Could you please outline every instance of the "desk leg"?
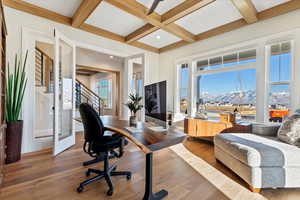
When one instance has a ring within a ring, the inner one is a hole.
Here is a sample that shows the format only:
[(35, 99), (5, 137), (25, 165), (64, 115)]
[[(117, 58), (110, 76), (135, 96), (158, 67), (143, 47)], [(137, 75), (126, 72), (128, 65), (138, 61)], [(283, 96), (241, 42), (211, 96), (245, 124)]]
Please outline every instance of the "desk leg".
[(150, 153), (146, 154), (146, 175), (145, 188), (145, 192), (143, 200), (160, 200), (167, 196), (168, 194), (169, 193), (165, 190), (162, 190), (154, 194), (153, 195), (152, 188), (152, 180), (153, 176), (152, 176), (153, 158), (153, 153)]

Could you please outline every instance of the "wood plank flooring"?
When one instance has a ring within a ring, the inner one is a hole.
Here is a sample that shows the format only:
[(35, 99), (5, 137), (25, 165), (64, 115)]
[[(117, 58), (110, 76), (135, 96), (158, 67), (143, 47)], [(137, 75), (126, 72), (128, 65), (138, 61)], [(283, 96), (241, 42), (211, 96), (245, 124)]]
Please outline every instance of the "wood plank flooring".
[[(75, 146), (54, 158), (49, 150), (25, 155), (20, 162), (5, 166), (5, 172), (4, 187), (1, 192), (1, 200), (64, 200), (64, 199), (73, 200), (90, 199), (88, 200), (100, 199), (131, 200), (142, 199), (144, 191), (144, 182), (145, 158), (143, 153), (133, 145), (129, 144), (126, 148), (126, 152), (124, 156), (118, 160), (118, 170), (130, 170), (133, 174), (132, 180), (127, 182), (126, 178), (118, 177), (113, 177), (113, 181), (115, 188), (115, 194), (111, 197), (107, 197), (106, 192), (108, 188), (105, 181), (101, 180), (86, 187), (83, 193), (79, 194), (76, 191), (78, 184), (82, 181), (86, 179), (85, 174), (87, 167), (82, 167), (82, 162), (91, 158), (81, 150), (83, 141), (82, 134), (78, 134), (76, 140)], [(154, 191), (161, 189), (167, 189), (170, 195), (164, 199), (179, 200), (197, 200), (201, 198), (201, 200), (224, 200), (228, 198), (220, 191), (199, 174), (177, 155), (169, 149), (165, 149), (154, 153)], [(208, 144), (204, 144), (203, 148), (197, 145), (201, 143), (193, 141), (186, 141), (187, 146), (193, 151), (200, 147), (203, 151), (202, 156), (207, 160), (213, 162), (212, 152), (212, 146)], [(102, 168), (102, 163), (98, 163), (88, 167), (97, 168)], [(111, 160), (112, 163), (117, 160)]]

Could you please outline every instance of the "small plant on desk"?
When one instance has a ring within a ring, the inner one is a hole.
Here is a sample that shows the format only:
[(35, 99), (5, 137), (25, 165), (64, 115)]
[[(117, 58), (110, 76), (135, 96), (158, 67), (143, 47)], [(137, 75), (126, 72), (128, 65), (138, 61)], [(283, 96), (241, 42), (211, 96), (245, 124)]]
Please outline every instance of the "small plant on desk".
[(127, 106), (131, 113), (130, 120), (130, 126), (136, 126), (136, 113), (143, 108), (143, 105), (140, 104), (140, 102), (142, 99), (142, 97), (137, 94), (130, 94), (129, 97), (130, 101), (125, 104)]

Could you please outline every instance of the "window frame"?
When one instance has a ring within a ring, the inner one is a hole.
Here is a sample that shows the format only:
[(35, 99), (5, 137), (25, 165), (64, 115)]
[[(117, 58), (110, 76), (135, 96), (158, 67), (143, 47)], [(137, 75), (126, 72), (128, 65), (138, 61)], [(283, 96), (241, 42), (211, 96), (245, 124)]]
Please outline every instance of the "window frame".
[[(174, 97), (174, 106), (174, 121), (178, 121), (183, 120), (186, 116), (186, 114), (181, 113), (180, 110), (180, 97), (181, 79), (181, 69), (182, 65), (187, 64), (189, 72), (189, 77), (188, 92), (189, 100), (190, 102), (191, 87), (191, 83), (190, 85), (191, 79), (191, 62), (187, 60), (183, 60), (183, 61), (177, 63), (176, 66), (175, 75), (174, 73), (175, 78)], [(188, 107), (188, 111), (190, 110), (191, 104), (189, 104)]]
[[(248, 49), (256, 49), (256, 95), (257, 93), (256, 102), (256, 121), (259, 123), (264, 123), (269, 122), (267, 113), (268, 109), (267, 101), (269, 93), (268, 88), (268, 75), (269, 71), (268, 66), (268, 55), (267, 46), (278, 43), (282, 43), (290, 41), (292, 45), (291, 51), (292, 57), (291, 81), (290, 85), (291, 95), (291, 111), (292, 113), (299, 108), (300, 98), (300, 90), (295, 86), (300, 84), (300, 79), (296, 77), (296, 73), (300, 70), (295, 65), (299, 60), (297, 52), (295, 51), (297, 43), (296, 42), (297, 38), (294, 31), (300, 32), (300, 29), (296, 29), (266, 36), (262, 36), (258, 38), (241, 41), (221, 46), (216, 45), (212, 47), (204, 47), (204, 49), (196, 49), (192, 54), (175, 59), (174, 66), (174, 76), (173, 97), (174, 119), (175, 121), (178, 114), (178, 110), (179, 106), (178, 101), (178, 65), (184, 62), (188, 62), (195, 74), (196, 65), (195, 61), (201, 60), (226, 54), (236, 51), (245, 51)], [(190, 87), (190, 92), (195, 94), (196, 90), (194, 86), (193, 88), (193, 82), (195, 86), (198, 80), (193, 80), (192, 76), (190, 83), (192, 83)], [(191, 110), (196, 112), (196, 103), (193, 102)], [(196, 98), (196, 95), (190, 95), (191, 98)], [(193, 112), (188, 116), (193, 118)]]
[[(238, 71), (250, 69), (255, 69), (257, 75), (257, 69), (258, 65), (257, 60), (257, 56), (256, 58), (256, 62), (248, 63), (237, 64), (233, 66), (229, 66), (216, 69), (205, 70), (203, 71), (197, 71), (194, 76), (194, 79), (197, 80), (199, 76), (214, 74), (216, 74), (228, 72)], [(197, 99), (198, 98), (198, 89), (196, 84), (194, 89), (196, 96)], [(257, 93), (257, 89), (258, 85), (257, 76), (256, 77), (256, 86), (255, 90), (256, 92), (256, 96), (258, 95)], [(257, 119), (259, 114), (256, 109), (255, 122)], [(256, 100), (255, 106), (257, 109), (257, 102)], [(196, 63), (198, 60), (193, 61)], [(255, 49), (257, 53), (257, 49), (253, 48), (254, 49)], [(195, 102), (197, 102), (197, 100), (196, 98)], [(228, 55), (227, 53), (226, 55)], [(216, 57), (215, 55), (214, 57)], [(197, 111), (197, 108), (196, 109)]]
[[(287, 84), (289, 85), (290, 101), (290, 106), (289, 110), (292, 111), (296, 109), (295, 104), (294, 105), (296, 93), (295, 95), (293, 91), (294, 89), (295, 76), (295, 72), (294, 59), (295, 59), (294, 52), (294, 40), (288, 39), (290, 40), (281, 40), (269, 43), (265, 45), (265, 53), (266, 57), (265, 68), (265, 80), (266, 90), (264, 98), (265, 98), (265, 107), (264, 111), (265, 115), (264, 120), (265, 122), (269, 122), (269, 100), (270, 88), (274, 85), (278, 85)], [(272, 82), (270, 79), (270, 75), (271, 51), (271, 47), (274, 45), (286, 43), (290, 41), (291, 46), (291, 50), (290, 55), (291, 53), (291, 59), (290, 80), (288, 81), (280, 81)]]
[[(101, 81), (105, 81), (107, 80), (108, 82), (108, 101), (107, 106), (104, 106), (104, 109), (112, 109), (113, 98), (112, 94), (113, 95), (112, 83), (112, 79), (100, 79), (98, 81), (98, 94), (100, 98), (101, 98), (101, 97), (99, 93), (100, 88), (100, 83)], [(105, 88), (103, 87), (101, 87), (101, 88)]]
[[(188, 63), (183, 63), (180, 65), (179, 72), (179, 105), (180, 107), (181, 101), (181, 92), (184, 90), (188, 91), (187, 92), (187, 101), (189, 102), (188, 105), (189, 108), (190, 104), (190, 97), (189, 99), (190, 91), (190, 71)], [(188, 81), (187, 87), (184, 87), (183, 89), (181, 82), (182, 84), (182, 73), (183, 65), (186, 65), (186, 67), (188, 71), (188, 78), (187, 83)], [(186, 113), (181, 112), (181, 109), (179, 108), (179, 112), (184, 115), (186, 116)], [(188, 109), (187, 107), (187, 111), (188, 113)]]

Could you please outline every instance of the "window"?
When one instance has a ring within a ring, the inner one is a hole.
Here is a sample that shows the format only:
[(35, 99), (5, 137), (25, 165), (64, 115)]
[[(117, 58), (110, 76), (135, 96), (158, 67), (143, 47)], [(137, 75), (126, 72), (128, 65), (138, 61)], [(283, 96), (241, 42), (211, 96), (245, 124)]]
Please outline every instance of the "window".
[(143, 89), (144, 89), (142, 77), (142, 73), (140, 72), (135, 72), (137, 73), (133, 73), (132, 80), (131, 88), (133, 89), (134, 93), (135, 93), (140, 96), (143, 96)]
[(198, 61), (197, 63), (197, 89), (196, 110), (200, 116), (213, 120), (219, 120), (221, 112), (236, 112), (236, 121), (254, 121), (256, 117), (256, 65), (250, 65), (256, 62), (256, 49), (252, 49), (250, 50), (242, 51), (234, 53), (230, 53)]
[(218, 73), (210, 73), (198, 76), (197, 79), (197, 111), (205, 115), (208, 119), (215, 120), (219, 120), (221, 112), (236, 112), (237, 116), (236, 121), (254, 121), (256, 114), (256, 69), (243, 69), (245, 70), (230, 71)]
[(209, 70), (222, 68), (234, 66), (239, 64), (243, 64), (252, 63), (256, 62), (256, 50), (254, 49), (250, 49), (252, 50), (248, 50), (235, 53), (228, 54), (221, 56), (211, 58), (202, 60), (197, 62), (197, 71), (204, 71)]
[(269, 117), (269, 121), (276, 122), (281, 122), (284, 117), (288, 115), (291, 106), (290, 101), (290, 87), (292, 63), (291, 60), (292, 57), (291, 52), (291, 42), (284, 42), (286, 43), (275, 44), (270, 47), (269, 73), (269, 97), (268, 101)]
[(180, 89), (179, 93), (180, 103), (180, 112), (184, 114), (187, 114), (188, 104), (189, 104), (188, 102), (189, 96), (188, 98), (189, 92), (189, 71), (188, 64), (182, 64), (180, 68)]
[(104, 108), (112, 108), (112, 80), (103, 80), (105, 79), (101, 80), (98, 83), (97, 90), (98, 88), (98, 94), (99, 96), (103, 101)]

